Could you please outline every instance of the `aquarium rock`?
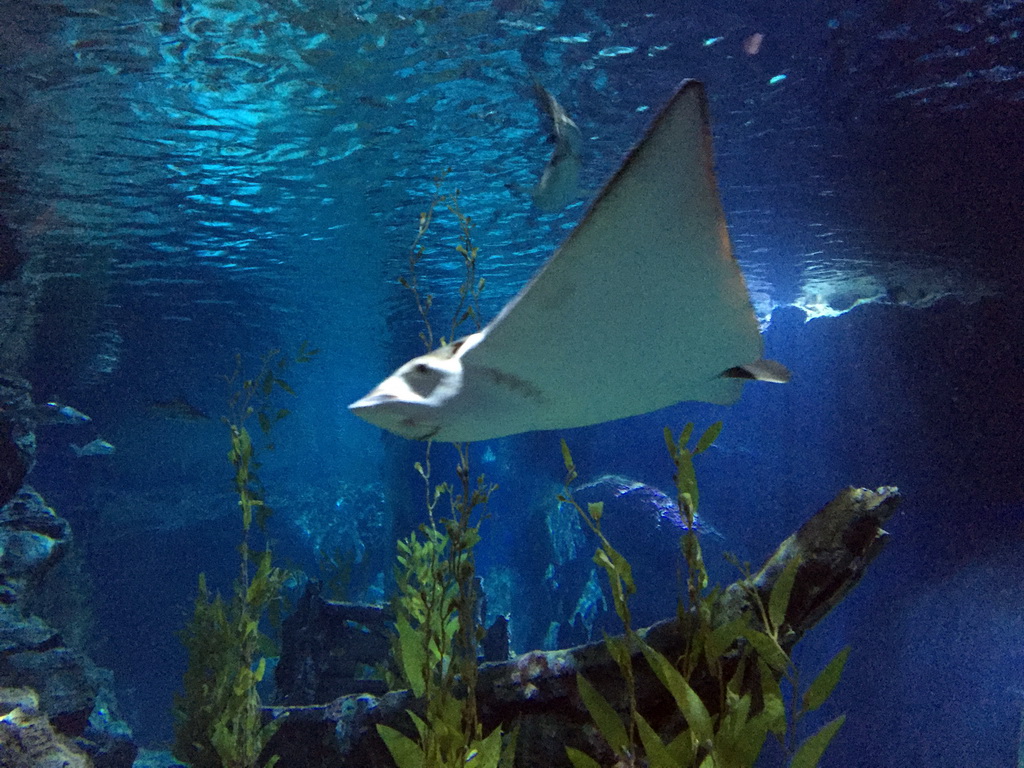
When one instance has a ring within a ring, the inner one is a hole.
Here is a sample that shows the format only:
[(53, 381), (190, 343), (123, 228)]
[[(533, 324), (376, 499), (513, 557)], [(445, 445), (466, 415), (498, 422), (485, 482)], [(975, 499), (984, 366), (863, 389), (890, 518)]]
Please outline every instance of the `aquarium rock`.
[(92, 764), (87, 755), (67, 738), (55, 730), (44, 712), (40, 711), (38, 696), (31, 688), (0, 688), (0, 763), (7, 768), (30, 768), (48, 766), (67, 768), (91, 768)]
[(31, 386), (26, 380), (16, 376), (0, 373), (0, 504), (6, 504), (19, 489), (34, 464), (36, 447), (33, 426), (26, 413), (32, 407)]
[[(127, 726), (117, 717), (110, 672), (97, 667), (85, 653), (67, 645), (61, 632), (33, 613), (31, 607), (45, 601), (46, 578), (71, 544), (70, 524), (54, 512), (34, 489), (24, 485), (0, 510), (0, 687), (18, 688), (29, 692), (7, 709), (0, 722), (0, 765), (17, 765), (3, 761), (13, 747), (29, 738), (49, 736), (41, 724), (49, 722), (54, 728), (53, 750), (72, 741), (91, 758), (92, 764), (109, 768), (130, 768), (138, 751)], [(47, 765), (46, 760), (26, 757), (26, 765)], [(73, 767), (78, 758), (67, 757), (67, 761), (52, 764)], [(72, 589), (72, 586), (58, 585), (57, 589)], [(80, 753), (70, 747), (69, 755)], [(81, 765), (90, 765), (88, 758)]]

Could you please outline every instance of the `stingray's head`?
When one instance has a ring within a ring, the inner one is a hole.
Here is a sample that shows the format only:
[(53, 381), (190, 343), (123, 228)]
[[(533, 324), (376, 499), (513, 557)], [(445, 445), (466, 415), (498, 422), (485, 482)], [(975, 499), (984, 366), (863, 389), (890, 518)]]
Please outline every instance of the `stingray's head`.
[(362, 398), (348, 406), (353, 413), (370, 423), (406, 438), (423, 440), (438, 436), (444, 439), (442, 434), (451, 406), (462, 389), (463, 375), (462, 366), (457, 354), (462, 342), (456, 342), (410, 360)]

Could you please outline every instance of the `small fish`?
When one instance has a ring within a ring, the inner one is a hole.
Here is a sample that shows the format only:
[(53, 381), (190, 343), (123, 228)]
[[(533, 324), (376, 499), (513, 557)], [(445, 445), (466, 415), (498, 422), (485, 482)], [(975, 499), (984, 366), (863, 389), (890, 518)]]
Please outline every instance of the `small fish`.
[(39, 424), (57, 424), (78, 425), (90, 422), (92, 418), (70, 406), (53, 401), (34, 407), (32, 414)]
[(148, 408), (155, 414), (163, 418), (186, 421), (210, 421), (210, 416), (189, 402), (183, 397), (179, 396), (169, 400), (152, 402)]
[(5, 411), (14, 415), (31, 421), (36, 426), (46, 426), (55, 424), (68, 425), (79, 425), (91, 422), (92, 418), (72, 407), (52, 401), (42, 404), (19, 405), (10, 409), (0, 407), (0, 411)]
[(73, 443), (68, 445), (77, 457), (90, 456), (104, 456), (113, 454), (116, 450), (114, 445), (107, 441), (101, 438), (97, 438), (81, 447)]
[(760, 51), (765, 38), (764, 33), (754, 33), (744, 39), (742, 45), (744, 53), (749, 56), (756, 56)]

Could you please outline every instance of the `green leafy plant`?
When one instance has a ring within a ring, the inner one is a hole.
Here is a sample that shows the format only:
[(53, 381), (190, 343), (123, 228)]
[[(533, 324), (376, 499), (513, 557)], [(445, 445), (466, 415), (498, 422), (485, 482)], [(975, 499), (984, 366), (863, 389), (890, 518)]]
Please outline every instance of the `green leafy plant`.
[[(510, 763), (514, 752), (514, 732), (503, 749), (501, 728), (484, 735), (476, 710), (477, 649), (484, 632), (479, 623), (477, 586), (473, 551), (480, 538), (481, 516), (472, 521), (474, 510), (485, 505), (496, 487), (481, 474), (472, 480), (468, 446), (456, 443), (458, 488), (449, 483), (432, 483), (431, 447), (428, 441), (423, 462), (416, 462), (415, 469), (423, 481), (428, 522), (421, 527), (422, 541), (414, 534), (398, 542), (397, 595), (393, 602), (396, 618), (396, 634), (393, 653), (402, 680), (424, 704), (424, 717), (408, 712), (417, 732), (415, 740), (384, 724), (376, 727), (399, 768), (457, 768), (471, 763), (474, 768), (496, 768)], [(400, 278), (400, 283), (412, 293), (425, 327), (420, 336), (428, 353), (433, 349), (435, 339), (431, 317), (434, 296), (421, 291), (417, 269), (426, 249), (421, 243), (440, 205), (457, 218), (460, 235), (456, 251), (463, 263), (464, 276), (443, 344), (453, 342), (463, 323), (472, 322), (479, 329), (478, 301), (485, 281), (476, 274), (478, 251), (472, 240), (472, 220), (460, 210), (458, 190), (450, 194), (442, 190), (443, 175), (435, 180), (436, 191), (426, 212), (420, 214), (419, 227), (409, 253), (409, 274)], [(450, 516), (439, 521), (436, 516), (438, 506), (447, 496)]]
[[(716, 422), (689, 448), (694, 426), (688, 423), (677, 438), (665, 430), (666, 445), (674, 464), (678, 507), (689, 525), (680, 543), (688, 567), (687, 592), (689, 611), (681, 610), (680, 621), (691, 630), (688, 645), (678, 659), (670, 659), (645, 642), (630, 626), (628, 599), (635, 589), (629, 565), (600, 531), (601, 504), (592, 504), (585, 510), (573, 500), (569, 488), (577, 473), (568, 448), (563, 441), (562, 450), (567, 473), (564, 491), (558, 500), (572, 504), (600, 541), (593, 560), (607, 572), (614, 605), (626, 631), (622, 638), (605, 638), (606, 645), (624, 677), (627, 711), (625, 724), (616, 709), (582, 676), (577, 677), (578, 691), (593, 721), (616, 758), (616, 766), (646, 765), (650, 768), (747, 768), (755, 764), (769, 733), (776, 734), (790, 755), (789, 768), (814, 768), (846, 717), (839, 716), (799, 743), (795, 735), (803, 718), (823, 705), (838, 683), (849, 649), (841, 650), (804, 691), (800, 684), (800, 671), (785, 648), (785, 617), (800, 561), (792, 559), (776, 580), (766, 602), (753, 586), (746, 587), (753, 611), (727, 621), (719, 620), (719, 590), (707, 591), (708, 578), (694, 524), (700, 497), (692, 458), (711, 446), (722, 428)], [(638, 649), (656, 676), (669, 692), (686, 727), (665, 741), (637, 709), (633, 657)], [(575, 768), (601, 768), (592, 756), (567, 746), (568, 756)], [(790, 695), (785, 697), (782, 684), (788, 685)], [(750, 585), (749, 570), (743, 583)], [(702, 695), (695, 689), (698, 680)]]
[[(399, 768), (452, 768), (469, 764), (483, 768), (497, 768), (503, 756), (502, 731), (498, 727), (485, 736), (476, 711), (477, 647), (483, 631), (477, 619), (476, 583), (472, 552), (479, 539), (480, 519), (470, 522), (474, 509), (486, 503), (493, 488), (480, 475), (474, 485), (470, 480), (468, 457), (460, 446), (460, 492), (447, 484), (431, 486), (428, 450), (426, 463), (416, 466), (428, 490), (427, 510), (430, 522), (421, 526), (422, 541), (415, 533), (398, 542), (397, 595), (394, 601), (396, 633), (394, 653), (402, 679), (416, 697), (424, 701), (424, 717), (408, 712), (417, 732), (416, 740), (387, 725), (376, 726)], [(433, 515), (437, 506), (446, 495), (449, 499), (451, 516), (438, 522)], [(510, 749), (504, 749), (506, 760), (510, 759)]]
[(459, 230), (459, 242), (455, 249), (463, 265), (463, 280), (459, 287), (457, 303), (451, 314), (447, 336), (439, 339), (442, 346), (455, 340), (460, 327), (467, 322), (474, 323), (478, 331), (480, 327), (480, 316), (478, 310), (479, 297), (485, 285), (485, 279), (477, 276), (477, 263), (479, 250), (474, 244), (472, 238), (473, 223), (471, 218), (462, 212), (460, 204), (460, 192), (457, 188), (452, 194), (443, 191), (443, 181), (448, 172), (447, 170), (434, 180), (435, 192), (425, 212), (420, 212), (418, 229), (410, 248), (408, 259), (408, 275), (399, 277), (399, 283), (411, 292), (424, 326), (419, 335), (427, 353), (433, 350), (435, 339), (431, 312), (434, 296), (421, 290), (418, 268), (426, 250), (422, 242), (428, 231), (438, 208), (443, 207), (455, 217)]
[[(275, 650), (269, 638), (260, 629), (260, 622), (267, 613), (280, 604), (281, 587), (287, 573), (273, 565), (270, 547), (254, 553), (249, 545), (253, 526), (262, 531), (272, 511), (265, 501), (257, 470), (259, 466), (247, 422), (254, 415), (268, 441), (272, 425), (289, 414), (286, 409), (273, 407), (272, 396), (276, 389), (294, 395), (290, 386), (281, 378), (289, 361), (273, 349), (262, 358), (260, 372), (253, 378), (243, 377), (241, 357), (237, 355), (235, 373), (225, 379), (234, 390), (229, 398), (230, 416), (223, 419), (229, 428), (231, 445), (227, 456), (234, 470), (234, 485), (242, 520), (239, 572), (229, 601), (209, 590), (204, 573), (199, 575), (193, 617), (180, 635), (189, 657), (183, 683), (185, 692), (175, 700), (175, 757), (196, 768), (251, 768), (258, 765), (264, 749), (281, 721), (264, 722), (258, 688), (266, 670), (266, 657)], [(307, 362), (318, 353), (303, 343), (294, 361)], [(277, 757), (270, 757), (263, 765), (272, 766)]]

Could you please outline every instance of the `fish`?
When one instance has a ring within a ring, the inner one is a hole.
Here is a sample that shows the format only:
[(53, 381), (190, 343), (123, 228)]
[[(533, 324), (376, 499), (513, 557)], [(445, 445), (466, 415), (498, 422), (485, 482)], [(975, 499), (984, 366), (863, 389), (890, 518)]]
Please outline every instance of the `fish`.
[(785, 383), (791, 374), (783, 364), (764, 358), (759, 326), (740, 268), (733, 255), (715, 179), (707, 98), (703, 83), (685, 80), (593, 202), (586, 215), (530, 282), (481, 330), (408, 361), (349, 408), (353, 415), (408, 439), (471, 442), (531, 431), (580, 427), (651, 412), (682, 401), (730, 404), (737, 400), (747, 379)]
[(34, 407), (33, 414), (38, 424), (53, 424), (80, 425), (91, 422), (92, 418), (73, 407), (52, 401)]
[(29, 420), (36, 426), (63, 425), (81, 425), (92, 421), (91, 417), (73, 407), (54, 401), (41, 404), (35, 404), (27, 403), (23, 406), (0, 410), (7, 410), (12, 413)]
[(582, 148), (583, 138), (579, 128), (562, 106), (536, 79), (533, 84), (536, 100), (542, 112), (550, 118), (551, 124), (550, 138), (554, 145), (554, 149), (538, 183), (530, 192), (534, 204), (544, 212), (558, 212), (582, 196), (579, 186), (579, 178), (582, 165)]
[(148, 409), (154, 414), (164, 418), (185, 421), (210, 421), (210, 416), (181, 396), (168, 400), (151, 402)]
[(77, 457), (92, 456), (104, 456), (113, 454), (116, 450), (114, 445), (107, 441), (101, 438), (97, 438), (81, 447), (73, 443), (68, 445)]
[(765, 38), (764, 33), (754, 33), (744, 39), (742, 46), (744, 53), (750, 56), (757, 55), (760, 51)]

